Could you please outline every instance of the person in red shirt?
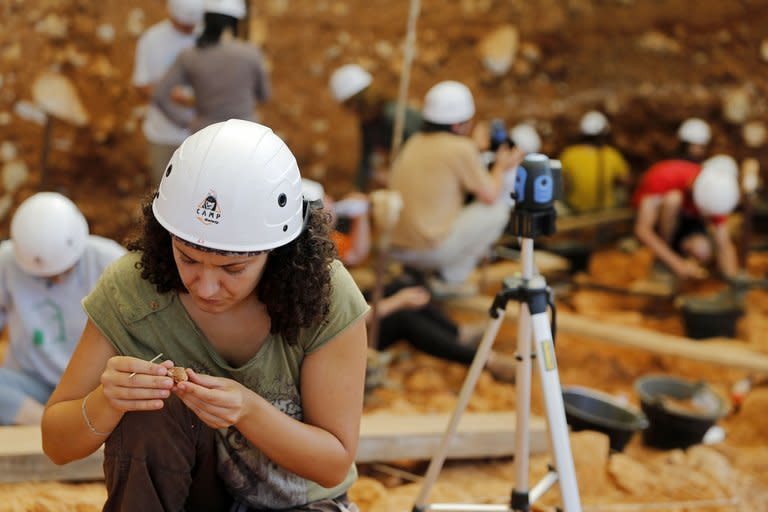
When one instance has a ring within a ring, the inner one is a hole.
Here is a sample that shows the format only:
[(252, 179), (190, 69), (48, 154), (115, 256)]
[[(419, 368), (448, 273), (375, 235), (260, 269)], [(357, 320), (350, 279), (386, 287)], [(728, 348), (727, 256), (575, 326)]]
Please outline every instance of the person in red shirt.
[(680, 278), (704, 278), (707, 273), (703, 266), (713, 259), (715, 253), (720, 272), (726, 276), (734, 276), (738, 271), (736, 251), (725, 222), (727, 217), (737, 206), (739, 199), (738, 170), (735, 161), (729, 156), (717, 155), (700, 164), (682, 160), (666, 160), (651, 166), (641, 178), (633, 198), (633, 203), (638, 211), (634, 231), (638, 239), (652, 250), (655, 256)]

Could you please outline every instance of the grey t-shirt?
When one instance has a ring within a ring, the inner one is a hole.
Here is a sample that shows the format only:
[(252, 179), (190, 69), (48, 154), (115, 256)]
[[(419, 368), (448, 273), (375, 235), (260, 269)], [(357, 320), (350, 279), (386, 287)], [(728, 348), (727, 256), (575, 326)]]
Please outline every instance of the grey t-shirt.
[[(141, 278), (135, 264), (141, 259), (138, 253), (130, 253), (108, 269), (93, 291), (83, 302), (86, 313), (120, 353), (148, 360), (160, 353), (178, 365), (191, 368), (200, 373), (233, 379), (257, 393), (286, 415), (298, 420), (304, 419), (300, 393), (300, 372), (304, 356), (320, 348), (365, 314), (368, 306), (354, 281), (342, 264), (336, 260), (332, 265), (332, 286), (331, 309), (326, 321), (321, 325), (301, 330), (297, 344), (289, 345), (280, 336), (270, 335), (253, 358), (240, 367), (232, 367), (218, 354), (187, 313), (176, 293), (159, 294), (153, 285)], [(356, 470), (353, 464), (344, 482), (332, 489), (324, 488), (276, 465), (257, 449), (234, 427), (219, 430), (217, 438), (219, 457), (219, 472), (232, 495), (252, 507), (272, 509), (290, 508), (341, 495), (349, 488), (356, 478)]]
[[(183, 50), (167, 73), (154, 89), (152, 101), (168, 118), (178, 125), (189, 129), (194, 132), (211, 124), (232, 119), (240, 119), (258, 121), (255, 111), (257, 104), (265, 101), (270, 97), (271, 88), (269, 78), (264, 66), (261, 51), (255, 46), (234, 40), (202, 48), (194, 47)], [(194, 90), (196, 118), (192, 114), (184, 115), (174, 105), (171, 95), (172, 90), (178, 85), (189, 85)]]

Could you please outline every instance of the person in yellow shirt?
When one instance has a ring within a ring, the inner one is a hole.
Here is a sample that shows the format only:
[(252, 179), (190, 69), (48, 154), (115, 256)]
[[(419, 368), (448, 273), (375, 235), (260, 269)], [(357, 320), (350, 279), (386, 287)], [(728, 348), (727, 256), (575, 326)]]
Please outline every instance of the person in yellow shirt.
[(567, 147), (560, 156), (565, 182), (565, 202), (576, 213), (580, 213), (613, 208), (623, 203), (625, 199), (622, 193), (629, 184), (629, 165), (619, 151), (608, 143), (609, 124), (605, 116), (598, 111), (590, 111), (583, 116), (580, 123), (582, 138), (578, 143)]

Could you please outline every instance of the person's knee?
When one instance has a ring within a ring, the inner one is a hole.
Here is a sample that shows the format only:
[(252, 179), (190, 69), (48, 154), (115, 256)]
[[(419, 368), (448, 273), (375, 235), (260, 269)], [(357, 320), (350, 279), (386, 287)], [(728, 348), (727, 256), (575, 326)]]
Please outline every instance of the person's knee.
[(682, 242), (681, 247), (685, 254), (693, 258), (702, 263), (707, 263), (712, 260), (713, 250), (710, 240), (704, 235), (697, 234), (689, 236)]

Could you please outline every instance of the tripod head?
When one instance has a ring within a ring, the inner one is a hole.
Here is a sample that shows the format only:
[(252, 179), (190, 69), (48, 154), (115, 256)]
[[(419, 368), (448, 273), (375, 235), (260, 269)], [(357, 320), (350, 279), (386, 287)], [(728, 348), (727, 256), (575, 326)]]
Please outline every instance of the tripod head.
[(514, 192), (510, 195), (515, 202), (515, 206), (511, 213), (510, 220), (507, 230), (512, 235), (532, 239), (542, 235), (551, 235), (556, 231), (555, 222), (556, 218), (555, 201), (562, 197), (562, 168), (559, 160), (550, 160), (546, 155), (539, 153), (528, 153), (516, 171)]

